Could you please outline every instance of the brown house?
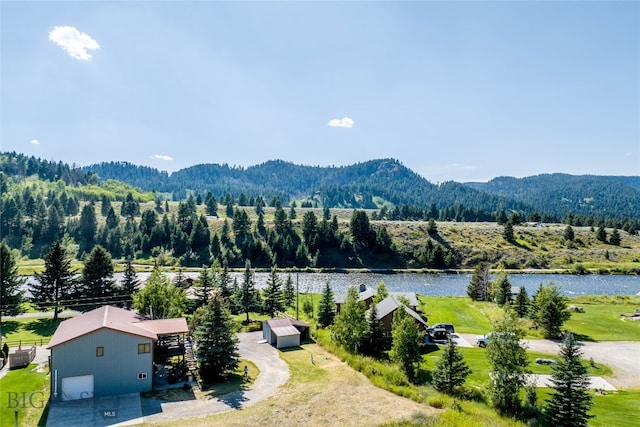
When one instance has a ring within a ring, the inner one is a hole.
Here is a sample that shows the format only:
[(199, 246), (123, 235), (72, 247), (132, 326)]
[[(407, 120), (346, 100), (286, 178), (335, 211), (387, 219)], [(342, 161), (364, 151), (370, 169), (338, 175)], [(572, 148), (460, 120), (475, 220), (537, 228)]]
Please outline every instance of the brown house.
[(396, 310), (400, 308), (404, 309), (415, 321), (419, 329), (424, 332), (428, 327), (426, 322), (419, 313), (418, 313), (413, 309), (401, 303), (397, 297), (392, 295), (386, 298), (376, 305), (377, 316), (382, 322), (386, 331), (390, 332), (392, 328), (393, 316)]

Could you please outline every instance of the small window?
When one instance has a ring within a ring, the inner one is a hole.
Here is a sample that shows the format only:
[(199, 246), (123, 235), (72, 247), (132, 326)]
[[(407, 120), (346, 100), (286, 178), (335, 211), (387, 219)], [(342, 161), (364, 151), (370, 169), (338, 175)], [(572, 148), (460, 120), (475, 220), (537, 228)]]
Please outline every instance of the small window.
[(138, 354), (149, 353), (151, 352), (151, 344), (149, 343), (141, 343), (139, 344), (138, 345)]
[(147, 373), (145, 372), (143, 373), (138, 373), (137, 376), (138, 379), (141, 380), (147, 379)]
[(99, 346), (101, 347), (96, 347), (96, 357), (103, 357), (104, 355), (104, 347)]

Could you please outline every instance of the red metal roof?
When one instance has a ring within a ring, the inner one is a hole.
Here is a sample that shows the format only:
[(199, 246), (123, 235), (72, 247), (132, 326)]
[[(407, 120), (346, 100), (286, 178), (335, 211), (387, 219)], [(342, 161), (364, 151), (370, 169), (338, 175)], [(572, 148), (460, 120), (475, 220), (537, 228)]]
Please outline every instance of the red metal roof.
[(184, 318), (175, 319), (149, 320), (135, 312), (107, 305), (71, 318), (60, 323), (47, 347), (51, 348), (101, 329), (109, 329), (156, 340), (158, 334), (162, 335), (172, 333), (189, 332)]

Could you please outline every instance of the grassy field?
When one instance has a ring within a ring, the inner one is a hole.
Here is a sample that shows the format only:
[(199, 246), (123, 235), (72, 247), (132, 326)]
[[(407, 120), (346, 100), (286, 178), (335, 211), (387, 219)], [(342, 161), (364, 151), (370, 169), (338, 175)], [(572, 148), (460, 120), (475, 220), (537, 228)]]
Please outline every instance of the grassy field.
[(5, 341), (12, 347), (17, 347), (19, 342), (22, 342), (22, 346), (35, 344), (39, 345), (48, 343), (60, 322), (66, 319), (60, 318), (55, 321), (50, 318), (21, 318), (19, 319), (3, 320), (1, 326), (2, 334), (6, 337)]
[[(640, 309), (640, 297), (620, 296), (603, 296), (601, 297), (578, 297), (569, 299), (569, 305), (575, 305), (584, 309), (584, 313), (572, 312), (570, 320), (566, 322), (563, 328), (575, 334), (578, 339), (588, 341), (640, 341), (640, 323), (621, 316), (630, 314)], [(482, 302), (474, 302), (465, 297), (435, 297), (429, 296), (420, 298), (420, 308), (427, 317), (429, 325), (440, 322), (453, 323), (457, 332), (463, 333), (484, 334), (493, 328), (490, 322), (502, 314), (503, 310), (494, 303)], [(540, 338), (540, 331), (527, 330), (527, 338)]]
[(11, 371), (0, 380), (0, 427), (9, 427), (14, 425), (14, 416), (16, 409), (18, 412), (19, 421), (18, 425), (23, 426), (36, 426), (43, 425), (46, 420), (45, 405), (49, 395), (49, 381), (46, 372), (41, 372), (37, 370), (38, 365), (32, 364), (26, 368)]

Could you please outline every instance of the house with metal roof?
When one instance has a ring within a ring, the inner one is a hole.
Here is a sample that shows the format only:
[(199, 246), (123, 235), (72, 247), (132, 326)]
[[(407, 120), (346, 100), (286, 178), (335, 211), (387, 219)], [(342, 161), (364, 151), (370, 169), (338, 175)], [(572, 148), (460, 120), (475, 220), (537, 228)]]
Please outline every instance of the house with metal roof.
[(285, 318), (278, 318), (264, 321), (263, 324), (263, 339), (268, 343), (278, 348), (298, 347), (302, 341), (309, 338), (310, 325), (302, 321)]
[(398, 297), (391, 295), (376, 305), (377, 316), (382, 322), (387, 332), (390, 332), (392, 328), (393, 316), (397, 309), (402, 308), (413, 318), (421, 331), (425, 331), (428, 327), (424, 318), (412, 308), (402, 303)]
[[(375, 292), (371, 288), (367, 288), (363, 283), (359, 288), (358, 301), (365, 303), (365, 308), (368, 309), (373, 301), (375, 296)], [(341, 306), (345, 303), (347, 295), (345, 294), (334, 294), (334, 301), (336, 308), (336, 314), (339, 314), (341, 310)]]
[(168, 337), (188, 334), (189, 330), (185, 318), (150, 320), (132, 311), (112, 306), (104, 306), (61, 322), (47, 347), (51, 350), (50, 363), (51, 400), (70, 400), (148, 391), (152, 390), (153, 384), (154, 353), (160, 350), (157, 344)]

